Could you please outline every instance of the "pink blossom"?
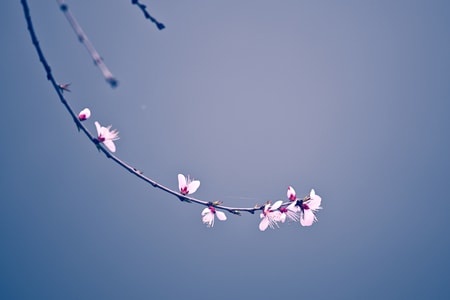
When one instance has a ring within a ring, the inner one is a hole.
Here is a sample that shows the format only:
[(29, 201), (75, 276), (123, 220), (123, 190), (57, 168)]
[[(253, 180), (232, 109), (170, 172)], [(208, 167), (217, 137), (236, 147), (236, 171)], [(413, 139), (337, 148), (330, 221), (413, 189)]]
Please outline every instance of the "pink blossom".
[(277, 222), (282, 221), (281, 218), (281, 212), (278, 210), (282, 204), (282, 203), (281, 199), (272, 205), (269, 203), (266, 204), (261, 214), (260, 213), (260, 218), (262, 219), (259, 225), (259, 230), (264, 231), (269, 227), (273, 229), (275, 225), (276, 226), (278, 227), (278, 226)]
[(214, 206), (210, 205), (204, 209), (201, 214), (202, 216), (202, 222), (208, 226), (206, 227), (213, 227), (214, 223), (215, 215), (221, 221), (225, 221), (227, 218), (224, 212), (216, 210)]
[(294, 202), (289, 205), (290, 206), (284, 207), (280, 207), (279, 210), (281, 213), (280, 219), (283, 224), (286, 220), (287, 219), (293, 221), (299, 221), (299, 217), (298, 213), (299, 209), (296, 207)]
[(296, 194), (295, 189), (291, 186), (289, 186), (287, 192), (287, 196), (290, 201), (294, 201), (298, 198), (296, 198)]
[(184, 195), (191, 194), (195, 192), (198, 189), (200, 185), (200, 181), (196, 180), (192, 180), (189, 176), (186, 177), (182, 174), (178, 174), (178, 181), (180, 193)]
[(85, 108), (79, 113), (78, 118), (80, 121), (84, 121), (88, 119), (91, 115), (91, 110), (90, 112), (89, 108)]
[(315, 212), (323, 207), (319, 206), (321, 205), (321, 197), (315, 194), (315, 193), (314, 189), (311, 189), (310, 195), (303, 200), (301, 200), (301, 204), (299, 205), (301, 209), (300, 223), (304, 226), (311, 226), (316, 220), (317, 222), (317, 217), (315, 216)]
[(295, 191), (292, 187), (288, 187), (287, 196), (292, 202), (286, 209), (293, 212), (297, 213), (297, 211), (300, 215), (299, 219), (302, 226), (311, 226), (317, 219), (315, 212), (320, 209), (321, 201), (321, 197), (315, 194), (314, 188), (311, 190), (310, 195), (301, 200), (296, 197)]
[(117, 140), (119, 139), (117, 130), (114, 130), (110, 131), (111, 126), (105, 127), (101, 126), (96, 120), (95, 124), (97, 131), (98, 135), (97, 140), (100, 143), (102, 143), (107, 147), (109, 151), (114, 152), (117, 150), (113, 141)]

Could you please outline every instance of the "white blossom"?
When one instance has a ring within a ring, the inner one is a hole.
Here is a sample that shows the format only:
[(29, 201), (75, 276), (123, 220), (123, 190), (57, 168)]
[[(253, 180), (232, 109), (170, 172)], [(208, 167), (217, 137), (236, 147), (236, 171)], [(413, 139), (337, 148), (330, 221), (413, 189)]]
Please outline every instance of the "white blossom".
[(103, 143), (109, 150), (109, 151), (114, 152), (117, 150), (113, 141), (117, 140), (119, 139), (117, 130), (114, 130), (110, 131), (111, 126), (105, 127), (101, 126), (96, 120), (95, 124), (97, 131), (98, 135), (97, 140), (99, 143)]
[(262, 219), (259, 225), (259, 230), (264, 231), (269, 227), (273, 229), (276, 225), (278, 227), (277, 221), (278, 222), (282, 221), (281, 218), (281, 212), (278, 210), (282, 204), (282, 200), (279, 200), (272, 205), (269, 203), (266, 204), (261, 214), (260, 213), (260, 218)]
[(225, 221), (227, 218), (224, 212), (216, 210), (214, 206), (211, 205), (202, 210), (201, 216), (202, 214), (202, 222), (208, 226), (206, 227), (213, 227), (214, 223), (215, 215), (221, 221)]
[(189, 176), (186, 177), (182, 174), (178, 174), (178, 181), (180, 193), (184, 195), (191, 194), (195, 192), (198, 189), (200, 185), (200, 181), (196, 180), (192, 180)]

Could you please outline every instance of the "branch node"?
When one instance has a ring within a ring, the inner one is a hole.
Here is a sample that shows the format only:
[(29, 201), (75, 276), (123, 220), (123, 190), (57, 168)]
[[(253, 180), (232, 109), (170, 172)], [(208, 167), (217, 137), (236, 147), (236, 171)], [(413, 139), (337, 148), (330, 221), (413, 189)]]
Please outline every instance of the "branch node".
[(178, 196), (179, 200), (183, 202), (191, 203), (193, 202), (188, 199), (182, 196)]
[(64, 3), (60, 5), (60, 7), (61, 11), (66, 12), (68, 9), (68, 5)]

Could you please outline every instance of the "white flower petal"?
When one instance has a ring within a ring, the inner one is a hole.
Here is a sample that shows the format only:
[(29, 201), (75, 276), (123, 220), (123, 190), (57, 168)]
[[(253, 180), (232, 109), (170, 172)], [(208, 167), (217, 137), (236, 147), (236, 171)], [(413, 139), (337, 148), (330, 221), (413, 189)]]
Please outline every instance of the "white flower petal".
[(293, 212), (297, 212), (301, 209), (297, 206), (297, 201), (294, 201), (286, 207), (289, 211)]
[(307, 210), (304, 210), (301, 216), (300, 221), (301, 225), (304, 226), (311, 226), (316, 219), (316, 218), (314, 214), (310, 209), (305, 209)]
[(321, 209), (320, 204), (321, 206), (321, 197), (315, 194), (315, 192), (313, 188), (310, 193), (310, 198), (311, 198), (307, 203), (307, 204), (311, 210), (315, 211), (316, 210)]
[(202, 219), (202, 221), (205, 225), (206, 223), (208, 227), (213, 227), (214, 223), (214, 215), (210, 210), (210, 213), (205, 214)]
[(269, 224), (269, 219), (266, 217), (264, 217), (261, 221), (259, 225), (259, 229), (262, 231), (265, 231), (267, 228)]
[(185, 186), (186, 188), (186, 179), (184, 175), (182, 174), (178, 174), (178, 180), (179, 188), (180, 192)]
[(296, 194), (295, 189), (291, 186), (289, 186), (287, 191), (287, 195), (288, 199), (290, 199), (292, 201), (296, 199)]
[(281, 200), (277, 201), (270, 207), (270, 210), (276, 210), (282, 205), (283, 201)]
[(192, 194), (193, 193), (198, 189), (200, 185), (200, 181), (196, 180), (192, 181), (188, 184), (188, 194)]
[(221, 221), (225, 221), (227, 218), (224, 212), (220, 211), (216, 211), (216, 215), (219, 220)]
[(102, 143), (109, 149), (110, 152), (115, 152), (116, 150), (116, 148), (114, 142), (111, 140), (106, 140)]
[(100, 124), (98, 123), (100, 122), (95, 121), (95, 123), (94, 123), (96, 127), (98, 137), (99, 136), (101, 135), (101, 128), (102, 128)]
[(206, 215), (206, 214), (211, 212), (209, 207), (205, 207), (207, 208), (203, 209), (201, 214), (202, 216)]
[(276, 226), (277, 225), (276, 222), (280, 222), (283, 214), (278, 210), (276, 211), (270, 212), (269, 215), (269, 219), (273, 220), (272, 224), (273, 222)]

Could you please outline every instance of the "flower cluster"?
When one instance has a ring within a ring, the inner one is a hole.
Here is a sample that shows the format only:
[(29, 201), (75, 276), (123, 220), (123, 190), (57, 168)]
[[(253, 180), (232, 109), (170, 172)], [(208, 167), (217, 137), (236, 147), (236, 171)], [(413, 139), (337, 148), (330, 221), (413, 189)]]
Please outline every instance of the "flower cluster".
[[(260, 231), (264, 231), (269, 227), (273, 229), (279, 227), (278, 222), (285, 223), (286, 220), (298, 222), (303, 226), (311, 226), (317, 219), (314, 213), (321, 208), (321, 197), (315, 194), (314, 188), (311, 190), (310, 194), (302, 199), (297, 198), (296, 193), (293, 187), (289, 186), (287, 192), (287, 197), (290, 202), (284, 203), (281, 199), (272, 204), (268, 201), (261, 210), (260, 216), (261, 220), (259, 226)], [(221, 221), (225, 221), (227, 218), (224, 212), (216, 209), (223, 203), (218, 201), (215, 202), (206, 202), (207, 207), (202, 210), (201, 214), (203, 223), (210, 227), (214, 227), (214, 221), (216, 216)], [(179, 191), (183, 196), (191, 194), (195, 192), (199, 188), (200, 184), (200, 180), (192, 180), (188, 175), (187, 177), (182, 174), (178, 174), (178, 183)]]
[(265, 231), (268, 227), (273, 228), (278, 227), (278, 222), (284, 223), (287, 219), (296, 222), (300, 221), (301, 226), (311, 226), (317, 219), (314, 213), (321, 208), (321, 197), (315, 194), (314, 188), (311, 190), (310, 194), (302, 199), (297, 198), (296, 193), (293, 187), (289, 186), (287, 192), (287, 196), (290, 202), (288, 205), (284, 205), (282, 200), (277, 201), (272, 205), (268, 202), (260, 215), (261, 221), (258, 228), (262, 231)]
[(298, 217), (302, 226), (311, 226), (318, 219), (315, 215), (316, 211), (322, 208), (321, 206), (321, 197), (315, 194), (315, 190), (311, 189), (309, 196), (299, 200), (296, 196), (295, 190), (290, 186), (288, 188), (287, 195), (291, 203), (287, 208), (290, 211), (299, 214)]
[[(99, 143), (103, 143), (111, 153), (116, 151), (116, 147), (114, 143), (114, 141), (119, 139), (118, 132), (117, 130), (110, 130), (112, 126), (105, 127), (101, 126), (99, 122), (95, 121), (94, 123), (97, 131), (97, 137), (96, 142)], [(85, 108), (78, 114), (78, 118), (80, 121), (84, 121), (90, 118), (92, 112), (88, 109), (90, 108)], [(62, 85), (59, 86), (63, 89), (61, 86)]]

